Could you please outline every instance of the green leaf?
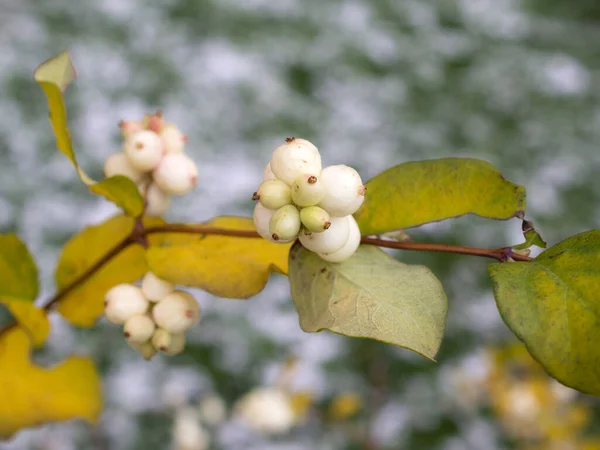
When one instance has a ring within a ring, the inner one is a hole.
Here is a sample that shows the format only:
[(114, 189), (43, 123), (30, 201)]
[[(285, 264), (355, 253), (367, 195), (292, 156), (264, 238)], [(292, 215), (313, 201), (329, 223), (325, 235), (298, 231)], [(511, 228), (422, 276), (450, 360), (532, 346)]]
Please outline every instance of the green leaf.
[(536, 259), (530, 262), (496, 263), (489, 265), (489, 273), (492, 278), (495, 298), (504, 321), (516, 336), (523, 341), (534, 358), (543, 365), (549, 374), (565, 385), (590, 394), (600, 395), (600, 230), (595, 230), (573, 236), (541, 253)]
[(38, 272), (34, 259), (23, 242), (14, 234), (0, 234), (0, 303), (4, 304), (19, 323), (26, 329), (33, 341), (34, 346), (40, 346), (48, 336), (50, 326), (45, 313), (33, 304), (38, 294)]
[(87, 175), (77, 162), (73, 148), (70, 134), (67, 124), (67, 116), (63, 93), (71, 82), (75, 79), (76, 73), (71, 61), (69, 53), (65, 51), (41, 64), (34, 73), (34, 78), (43, 90), (47, 97), (50, 114), (50, 120), (56, 139), (58, 149), (70, 160), (75, 167), (80, 178), (89, 188), (93, 193), (103, 196), (120, 207), (130, 216), (137, 217), (141, 215), (144, 208), (144, 201), (137, 187), (133, 181), (121, 175), (111, 177), (97, 183)]
[(472, 213), (484, 217), (502, 220), (524, 216), (525, 206), (525, 189), (506, 180), (490, 163), (480, 160), (468, 158), (446, 158), (442, 159), (404, 163), (388, 169), (366, 183), (367, 190), (364, 203), (355, 215), (363, 235), (380, 234)]
[(329, 263), (297, 242), (290, 251), (289, 274), (292, 296), (300, 318), (300, 327), (307, 332), (318, 332), (325, 329), (347, 336), (374, 339), (406, 348), (416, 352), (430, 359), (434, 358), (441, 344), (447, 315), (447, 299), (441, 284), (426, 266), (404, 264), (396, 260), (377, 247), (369, 246), (360, 246), (356, 254), (344, 263)]
[[(286, 274), (288, 269), (288, 255), (291, 244), (276, 244), (261, 238), (249, 238), (228, 236), (177, 233), (160, 234), (160, 243), (156, 246), (152, 245), (145, 254), (151, 271), (159, 277), (180, 285), (200, 288), (215, 295), (226, 298), (244, 299), (254, 296), (263, 290), (271, 272)], [(255, 230), (252, 219), (240, 217), (218, 217), (201, 225), (226, 229), (245, 230)]]
[(529, 248), (534, 245), (544, 249), (547, 247), (547, 243), (543, 240), (541, 236), (534, 227), (531, 221), (524, 220), (522, 224), (522, 228), (525, 240), (525, 242), (521, 244), (511, 247), (517, 250), (521, 250)]

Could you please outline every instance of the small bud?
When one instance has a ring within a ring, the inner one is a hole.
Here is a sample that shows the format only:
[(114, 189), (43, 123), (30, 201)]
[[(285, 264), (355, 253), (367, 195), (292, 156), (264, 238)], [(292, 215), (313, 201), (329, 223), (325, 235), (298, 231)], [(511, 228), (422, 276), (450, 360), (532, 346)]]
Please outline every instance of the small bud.
[(149, 217), (160, 217), (166, 213), (170, 205), (170, 196), (165, 192), (155, 183), (150, 183), (143, 194), (146, 200), (146, 206), (145, 215)]
[(529, 249), (511, 249), (512, 253), (517, 255), (524, 256), (530, 256), (531, 252), (531, 250)]
[(160, 134), (162, 140), (165, 153), (179, 153), (183, 152), (187, 137), (180, 131), (178, 127), (172, 124), (169, 124), (164, 126)]
[(158, 187), (166, 193), (176, 195), (182, 195), (194, 188), (197, 182), (198, 174), (198, 170), (196, 165), (193, 160), (183, 153), (169, 153), (163, 157), (159, 164), (153, 172), (154, 180)]
[(271, 169), (277, 178), (290, 185), (303, 173), (320, 173), (321, 169), (321, 157), (316, 147), (306, 140), (293, 138), (285, 141), (287, 142), (281, 145), (274, 150), (270, 164)]
[(110, 289), (106, 294), (105, 299), (105, 314), (107, 319), (112, 323), (122, 325), (130, 318), (137, 315), (144, 314), (148, 309), (149, 305), (148, 301), (144, 296), (140, 288), (131, 284), (119, 284)]
[(152, 344), (157, 351), (166, 352), (171, 344), (172, 339), (172, 335), (168, 331), (158, 327), (155, 331), (152, 337)]
[(303, 174), (295, 179), (291, 188), (291, 194), (293, 202), (300, 207), (305, 207), (317, 205), (323, 198), (325, 194), (324, 187), (317, 176), (309, 174)]
[(284, 242), (288, 242), (296, 238), (300, 230), (301, 225), (300, 214), (297, 208), (293, 205), (287, 205), (278, 209), (271, 218), (269, 225), (269, 230), (273, 239), (276, 241)]
[(347, 218), (349, 225), (349, 234), (346, 243), (338, 250), (334, 252), (322, 253), (317, 254), (324, 260), (330, 262), (339, 263), (347, 260), (355, 253), (360, 245), (361, 239), (361, 233), (357, 223), (353, 216), (350, 215), (345, 217)]
[(152, 302), (158, 302), (165, 298), (168, 295), (175, 291), (176, 286), (175, 284), (162, 279), (158, 277), (152, 272), (147, 272), (142, 280), (141, 288), (142, 292), (147, 299)]
[(128, 177), (135, 183), (141, 182), (145, 178), (145, 173), (135, 168), (131, 163), (126, 155), (122, 151), (111, 155), (105, 160), (104, 171), (105, 177), (108, 178), (117, 175), (122, 175)]
[(332, 253), (342, 248), (347, 242), (350, 230), (349, 222), (346, 216), (339, 218), (330, 218), (331, 226), (323, 232), (316, 233), (305, 230), (302, 231), (299, 236), (299, 240), (305, 248), (317, 253)]
[(162, 112), (163, 111), (159, 111), (152, 115), (146, 116), (145, 123), (146, 129), (158, 134), (161, 132), (165, 124)]
[(145, 172), (153, 170), (159, 163), (163, 155), (163, 150), (162, 143), (158, 135), (152, 131), (144, 130), (130, 136), (126, 141), (124, 147), (124, 152), (132, 165), (137, 169)]
[(253, 200), (259, 200), (264, 207), (269, 209), (276, 210), (286, 205), (291, 204), (291, 191), (289, 186), (282, 181), (277, 179), (264, 181), (260, 186), (258, 190), (253, 197)]
[(172, 333), (179, 333), (184, 332), (191, 328), (199, 322), (200, 316), (200, 308), (194, 297), (189, 293), (182, 291), (175, 291), (167, 296), (153, 307), (152, 314), (156, 325)]
[(304, 226), (308, 231), (318, 233), (322, 232), (328, 229), (331, 225), (330, 217), (328, 213), (323, 209), (319, 207), (315, 206), (309, 206), (300, 210), (300, 215), (301, 221)]
[(143, 315), (137, 315), (132, 317), (125, 322), (124, 329), (124, 336), (129, 341), (137, 344), (141, 344), (149, 340), (153, 335), (155, 328), (155, 324), (151, 317), (145, 314)]

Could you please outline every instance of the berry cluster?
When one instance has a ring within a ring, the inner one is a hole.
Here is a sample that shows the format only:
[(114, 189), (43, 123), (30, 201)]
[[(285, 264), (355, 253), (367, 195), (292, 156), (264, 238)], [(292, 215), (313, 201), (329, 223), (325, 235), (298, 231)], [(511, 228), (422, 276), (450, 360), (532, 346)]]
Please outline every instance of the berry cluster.
[(168, 209), (171, 195), (182, 195), (189, 191), (196, 185), (198, 174), (197, 166), (184, 152), (184, 147), (187, 137), (173, 124), (165, 122), (161, 112), (146, 116), (141, 122), (133, 121), (121, 121), (120, 125), (124, 139), (123, 151), (110, 155), (105, 162), (104, 171), (106, 177), (117, 175), (124, 175), (136, 183), (141, 194), (146, 200), (146, 216), (155, 217), (163, 215)]
[(200, 312), (199, 305), (191, 294), (176, 289), (175, 285), (159, 278), (150, 271), (142, 278), (141, 287), (131, 284), (119, 284), (110, 289), (105, 296), (105, 316), (112, 323), (124, 326), (124, 335), (130, 346), (139, 351), (148, 361), (159, 351), (168, 355), (176, 355), (183, 351), (185, 344), (185, 332), (197, 324), (200, 318)]
[(356, 251), (360, 243), (361, 232), (352, 214), (363, 204), (366, 189), (357, 171), (347, 165), (334, 165), (322, 169), (321, 157), (317, 148), (307, 140), (292, 137), (275, 149), (270, 162), (265, 169), (262, 183), (253, 196), (253, 200), (258, 200), (253, 217), (257, 232), (264, 238), (274, 242), (287, 243), (299, 238), (304, 247), (318, 254), (322, 259), (332, 262), (341, 262), (351, 257)]

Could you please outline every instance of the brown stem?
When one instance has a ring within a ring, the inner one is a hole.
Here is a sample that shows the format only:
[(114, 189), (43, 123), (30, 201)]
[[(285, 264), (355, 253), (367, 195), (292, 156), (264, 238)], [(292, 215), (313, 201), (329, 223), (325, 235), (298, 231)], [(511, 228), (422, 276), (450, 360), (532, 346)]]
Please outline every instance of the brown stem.
[(237, 237), (254, 238), (258, 238), (262, 237), (254, 230), (238, 230), (207, 226), (199, 225), (169, 224), (164, 225), (146, 227), (143, 234), (145, 236), (150, 234), (175, 232), (178, 233), (201, 234), (206, 234)]
[(511, 251), (510, 247), (494, 249), (479, 248), (442, 244), (428, 243), (406, 242), (393, 241), (364, 236), (360, 239), (362, 244), (378, 246), (388, 248), (404, 250), (421, 251), (438, 252), (469, 255), (491, 258), (504, 262), (509, 257), (516, 261), (530, 261), (534, 258), (517, 254)]
[(114, 246), (97, 261), (71, 283), (53, 297), (45, 304), (43, 308), (45, 311), (49, 311), (54, 305), (58, 303), (66, 296), (79, 286), (111, 260), (130, 245), (134, 243), (131, 235), (129, 235)]

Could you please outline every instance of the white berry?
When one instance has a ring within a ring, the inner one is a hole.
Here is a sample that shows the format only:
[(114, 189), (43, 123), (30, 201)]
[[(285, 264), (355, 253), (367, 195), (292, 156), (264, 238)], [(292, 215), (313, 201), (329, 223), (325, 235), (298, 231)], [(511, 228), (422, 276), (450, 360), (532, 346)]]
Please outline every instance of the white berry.
[(189, 293), (182, 291), (175, 291), (167, 296), (153, 307), (152, 314), (156, 325), (172, 333), (179, 333), (184, 332), (191, 328), (199, 322), (200, 316), (200, 308), (194, 297)]
[(289, 242), (297, 237), (301, 226), (300, 214), (297, 208), (293, 205), (287, 205), (278, 209), (272, 216), (269, 225), (269, 230), (273, 239), (278, 242)]
[(169, 344), (166, 349), (160, 351), (165, 354), (170, 356), (174, 356), (180, 354), (184, 351), (186, 340), (185, 334), (183, 333), (171, 333), (171, 339)]
[(331, 225), (330, 215), (323, 209), (317, 206), (311, 206), (300, 209), (300, 217), (302, 224), (308, 231), (318, 233), (322, 232), (328, 229)]
[(166, 213), (170, 205), (170, 196), (159, 187), (156, 183), (150, 183), (145, 192), (146, 206), (145, 215), (149, 217), (160, 217)]
[(192, 189), (197, 184), (198, 170), (195, 162), (184, 153), (171, 153), (164, 156), (156, 168), (153, 173), (155, 183), (164, 191), (169, 194), (177, 195), (181, 195)]
[(318, 253), (332, 253), (342, 248), (348, 239), (350, 227), (346, 217), (340, 218), (331, 218), (331, 224), (329, 228), (323, 232), (315, 233), (304, 230), (299, 234), (299, 239), (303, 246), (312, 251)]
[(348, 239), (344, 245), (338, 251), (327, 253), (317, 253), (321, 258), (329, 262), (340, 263), (350, 258), (357, 250), (360, 244), (361, 238), (361, 233), (357, 223), (353, 216), (349, 215), (347, 217), (350, 229)]
[(275, 210), (291, 203), (291, 190), (289, 186), (282, 181), (277, 179), (263, 181), (253, 196), (253, 200), (259, 200), (264, 207), (270, 209)]
[(273, 179), (277, 179), (271, 168), (271, 164), (269, 163), (268, 163), (264, 170), (263, 175), (263, 181), (265, 181)]
[(154, 333), (151, 340), (152, 344), (156, 350), (164, 352), (168, 349), (171, 344), (172, 338), (172, 334), (161, 328), (157, 328)]
[(176, 285), (168, 281), (161, 279), (151, 272), (147, 272), (142, 280), (141, 287), (142, 292), (147, 299), (152, 302), (158, 302), (165, 298), (166, 296), (175, 291)]
[(141, 344), (149, 340), (153, 335), (155, 328), (155, 324), (151, 317), (145, 314), (143, 315), (136, 315), (127, 320), (124, 325), (124, 335), (127, 340), (134, 343)]
[(324, 209), (333, 217), (342, 217), (354, 213), (361, 205), (364, 200), (365, 190), (360, 176), (357, 171), (350, 167), (345, 165), (336, 165), (327, 167), (321, 171), (320, 179), (325, 191), (325, 195), (318, 205)]
[(163, 155), (163, 147), (160, 137), (154, 132), (148, 130), (144, 130), (136, 133), (127, 138), (124, 147), (125, 154), (133, 166), (139, 170), (144, 171), (152, 171), (159, 163)]
[(179, 153), (183, 151), (187, 137), (174, 125), (170, 124), (165, 126), (164, 126), (160, 134), (162, 141), (165, 153)]
[(254, 225), (259, 235), (265, 239), (270, 241), (275, 242), (269, 229), (270, 221), (275, 211), (265, 208), (261, 203), (257, 203), (254, 210), (253, 217)]
[(309, 174), (303, 174), (295, 179), (291, 188), (291, 196), (294, 203), (298, 206), (305, 207), (317, 205), (323, 198), (325, 194), (324, 187), (317, 176)]
[(290, 430), (295, 421), (295, 416), (290, 399), (286, 393), (279, 389), (273, 388), (256, 388), (241, 398), (234, 407), (235, 415), (241, 419), (248, 426), (255, 431), (267, 434), (277, 434), (284, 433)]
[(128, 345), (140, 353), (146, 360), (150, 360), (157, 352), (150, 341), (147, 341), (141, 344), (136, 343), (128, 341)]
[(227, 415), (227, 407), (223, 399), (217, 395), (212, 394), (202, 399), (199, 405), (199, 409), (200, 415), (203, 421), (211, 426), (215, 426), (224, 421)]
[(149, 305), (148, 301), (144, 296), (140, 288), (131, 284), (119, 284), (110, 289), (105, 296), (105, 313), (107, 320), (115, 324), (123, 324), (133, 316), (145, 313), (148, 309)]
[(291, 138), (274, 150), (270, 164), (273, 172), (275, 176), (289, 185), (293, 183), (295, 179), (304, 173), (320, 173), (321, 169), (321, 157), (315, 146), (304, 140)]
[(131, 179), (134, 183), (138, 183), (142, 181), (145, 175), (145, 173), (135, 168), (131, 163), (126, 155), (122, 152), (118, 152), (110, 155), (105, 161), (104, 170), (105, 177), (108, 178), (117, 175), (122, 175)]

